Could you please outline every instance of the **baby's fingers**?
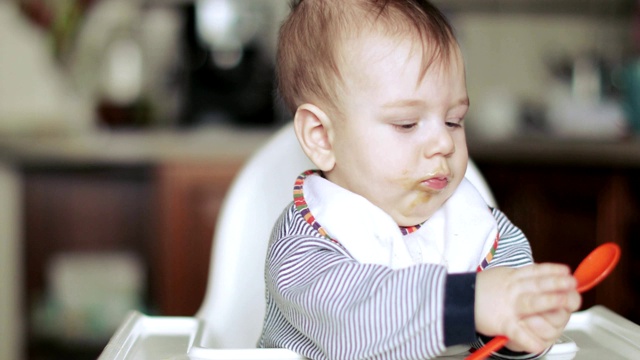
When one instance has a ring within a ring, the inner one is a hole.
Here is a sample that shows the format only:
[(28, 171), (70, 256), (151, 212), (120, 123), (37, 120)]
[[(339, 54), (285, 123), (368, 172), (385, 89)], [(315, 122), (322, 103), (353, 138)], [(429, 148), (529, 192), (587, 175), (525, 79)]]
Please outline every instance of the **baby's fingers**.
[(518, 268), (518, 276), (522, 278), (538, 277), (557, 276), (563, 276), (571, 274), (571, 270), (567, 265), (554, 263), (538, 263)]
[(561, 310), (554, 311), (542, 314), (542, 316), (547, 323), (554, 327), (563, 329), (569, 320), (572, 312), (568, 312), (562, 308)]
[(568, 266), (557, 264), (538, 264), (526, 268), (522, 268), (524, 271), (518, 273), (519, 286), (522, 286), (521, 291), (528, 292), (552, 292), (567, 291), (575, 289), (577, 285), (575, 278), (571, 275)]
[(534, 283), (533, 285), (534, 289), (540, 292), (552, 292), (567, 291), (574, 290), (577, 285), (577, 281), (573, 276), (567, 275), (554, 275), (550, 276), (542, 276), (534, 278)]
[(540, 338), (547, 342), (553, 343), (561, 335), (564, 328), (570, 317), (570, 313), (562, 309), (538, 315), (533, 315), (522, 320), (527, 326), (531, 332), (535, 333)]
[(522, 351), (535, 354), (542, 352), (549, 346), (547, 342), (534, 333), (522, 322), (519, 322), (512, 327), (507, 332), (507, 333), (510, 340), (506, 347), (514, 351), (522, 352)]
[(526, 293), (519, 296), (516, 304), (517, 312), (522, 315), (525, 316), (532, 314), (536, 314), (558, 310), (567, 308), (568, 304), (571, 300), (570, 299), (569, 293)]
[(571, 291), (566, 295), (568, 296), (565, 308), (566, 311), (570, 312), (570, 313), (578, 310), (582, 304), (582, 298), (580, 294), (576, 291)]

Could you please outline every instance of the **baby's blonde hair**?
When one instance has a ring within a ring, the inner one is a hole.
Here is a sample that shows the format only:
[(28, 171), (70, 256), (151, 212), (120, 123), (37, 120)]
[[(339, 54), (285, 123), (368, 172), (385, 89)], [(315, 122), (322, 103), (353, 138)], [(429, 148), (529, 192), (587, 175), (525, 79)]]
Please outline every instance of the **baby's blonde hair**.
[(292, 0), (291, 5), (291, 12), (280, 28), (277, 55), (277, 69), (279, 94), (290, 111), (295, 114), (297, 107), (306, 102), (322, 101), (326, 105), (337, 109), (339, 102), (339, 93), (335, 88), (340, 84), (341, 74), (339, 65), (341, 41), (361, 31), (365, 26), (375, 24), (381, 30), (394, 35), (417, 35), (422, 44), (423, 56), (423, 77), (431, 64), (442, 59), (449, 60), (449, 54), (456, 41), (451, 27), (443, 14), (426, 0)]

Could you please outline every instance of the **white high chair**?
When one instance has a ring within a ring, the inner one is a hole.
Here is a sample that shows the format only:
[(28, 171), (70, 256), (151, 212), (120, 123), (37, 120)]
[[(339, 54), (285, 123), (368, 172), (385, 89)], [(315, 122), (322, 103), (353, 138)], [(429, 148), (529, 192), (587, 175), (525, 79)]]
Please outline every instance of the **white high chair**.
[[(313, 166), (301, 150), (294, 133), (292, 124), (288, 124), (272, 137), (246, 164), (236, 178), (228, 193), (221, 209), (214, 236), (207, 290), (203, 303), (195, 317), (153, 317), (133, 312), (112, 338), (101, 356), (101, 360), (124, 359), (301, 359), (299, 355), (284, 349), (255, 349), (261, 331), (265, 308), (264, 299), (264, 264), (271, 228), (283, 209), (292, 199), (292, 187), (297, 175)], [(486, 183), (475, 166), (470, 162), (465, 176), (476, 186), (490, 206), (495, 206), (495, 201)]]

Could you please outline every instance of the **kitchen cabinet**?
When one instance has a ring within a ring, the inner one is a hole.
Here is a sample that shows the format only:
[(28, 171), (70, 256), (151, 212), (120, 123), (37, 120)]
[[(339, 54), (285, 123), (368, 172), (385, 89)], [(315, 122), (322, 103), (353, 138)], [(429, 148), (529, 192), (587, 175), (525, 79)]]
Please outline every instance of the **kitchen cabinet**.
[(211, 255), (212, 236), (215, 230), (215, 225), (225, 194), (240, 166), (239, 162), (222, 162), (213, 164), (191, 163), (181, 163), (163, 164), (156, 169), (156, 183), (158, 207), (157, 222), (158, 231), (155, 264), (158, 274), (154, 282), (156, 290), (153, 292), (158, 303), (158, 311), (164, 315), (178, 315), (193, 316), (200, 307), (205, 293)]
[[(152, 240), (153, 220), (151, 213), (152, 191), (148, 185), (151, 180), (149, 169), (143, 166), (126, 167), (100, 166), (27, 166), (22, 168), (23, 188), (23, 251), (24, 305), (26, 328), (26, 359), (48, 359), (65, 358), (70, 359), (95, 358), (98, 349), (105, 344), (107, 339), (94, 339), (90, 331), (82, 333), (91, 321), (83, 316), (72, 320), (67, 318), (54, 296), (54, 280), (51, 267), (56, 257), (64, 254), (68, 255), (116, 253), (134, 254), (139, 260), (144, 272), (153, 278)], [(152, 304), (154, 299), (148, 298), (148, 304)], [(148, 288), (144, 292), (145, 296), (150, 293)], [(82, 289), (78, 289), (80, 294), (85, 294)]]
[(635, 322), (640, 324), (640, 312), (635, 304), (640, 301), (640, 254), (636, 240), (640, 233), (640, 161), (640, 144), (634, 141), (628, 142), (542, 141), (513, 140), (491, 143), (470, 143), (470, 153), (491, 187), (499, 207), (528, 236), (536, 262), (563, 262), (575, 269), (581, 260), (598, 245), (607, 242), (616, 242), (623, 250), (621, 259), (616, 269), (602, 284), (583, 295), (583, 309), (599, 303)]
[[(212, 161), (170, 162), (152, 165), (118, 166), (30, 166), (23, 169), (24, 193), (24, 247), (25, 303), (30, 304), (24, 317), (34, 319), (33, 309), (39, 302), (46, 301), (51, 284), (48, 270), (52, 260), (57, 254), (108, 253), (114, 252), (134, 254), (141, 263), (147, 280), (144, 292), (144, 310), (151, 314), (193, 316), (201, 304), (206, 287), (212, 240), (216, 219), (225, 194), (242, 162), (236, 160)], [(30, 323), (27, 329), (27, 351), (29, 359), (94, 358), (101, 351), (107, 340), (92, 342), (42, 336), (37, 324)], [(69, 329), (60, 329), (62, 334)]]

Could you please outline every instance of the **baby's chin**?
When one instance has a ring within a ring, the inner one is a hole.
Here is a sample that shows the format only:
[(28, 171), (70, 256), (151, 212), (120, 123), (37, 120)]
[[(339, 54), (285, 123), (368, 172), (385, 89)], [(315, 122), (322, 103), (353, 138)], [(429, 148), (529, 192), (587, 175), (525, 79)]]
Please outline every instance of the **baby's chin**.
[(407, 216), (399, 214), (391, 215), (391, 216), (397, 225), (403, 227), (409, 227), (423, 224), (432, 214), (426, 215), (419, 215)]
[(404, 227), (409, 227), (423, 224), (425, 222), (438, 210), (440, 203), (432, 201), (427, 202), (423, 202), (417, 205), (414, 200), (402, 208), (397, 208), (387, 212), (398, 225)]

